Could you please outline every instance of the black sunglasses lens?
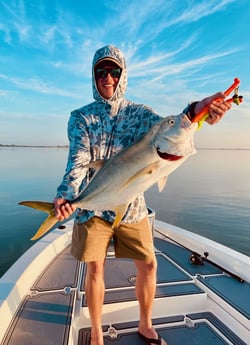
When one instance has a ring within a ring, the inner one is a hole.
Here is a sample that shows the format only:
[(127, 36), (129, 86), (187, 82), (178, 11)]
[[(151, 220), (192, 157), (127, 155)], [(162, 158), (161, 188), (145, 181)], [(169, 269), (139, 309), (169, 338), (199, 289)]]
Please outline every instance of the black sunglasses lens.
[(96, 77), (99, 78), (105, 78), (107, 75), (107, 71), (103, 68), (97, 68), (96, 71)]
[(115, 78), (119, 78), (121, 74), (121, 69), (119, 68), (113, 68), (110, 73), (111, 73), (111, 76)]
[(121, 74), (121, 69), (119, 68), (97, 68), (96, 71), (96, 77), (99, 78), (106, 78), (106, 77), (108, 73), (112, 76), (111, 77), (115, 78), (119, 78)]

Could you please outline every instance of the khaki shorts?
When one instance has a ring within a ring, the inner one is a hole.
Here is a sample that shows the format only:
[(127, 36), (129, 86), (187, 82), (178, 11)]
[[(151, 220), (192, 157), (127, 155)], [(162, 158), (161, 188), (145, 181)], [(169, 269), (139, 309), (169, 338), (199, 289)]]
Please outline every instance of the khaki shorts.
[(120, 224), (118, 228), (112, 229), (110, 223), (98, 217), (94, 217), (84, 223), (78, 224), (79, 223), (74, 223), (72, 238), (71, 254), (78, 260), (87, 262), (103, 260), (106, 255), (108, 247), (112, 238), (114, 243), (115, 256), (121, 258), (128, 258), (132, 259), (145, 260), (154, 256), (154, 250), (151, 227), (147, 217), (139, 222), (131, 224)]

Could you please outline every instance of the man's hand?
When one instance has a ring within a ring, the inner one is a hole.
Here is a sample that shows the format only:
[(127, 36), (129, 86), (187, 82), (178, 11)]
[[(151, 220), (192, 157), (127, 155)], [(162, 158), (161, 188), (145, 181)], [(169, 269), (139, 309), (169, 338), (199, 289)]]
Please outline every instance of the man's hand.
[(55, 198), (54, 201), (55, 210), (55, 214), (56, 218), (60, 221), (62, 221), (68, 218), (73, 214), (76, 209), (76, 207), (72, 205), (71, 205), (63, 198)]
[(205, 98), (197, 103), (194, 110), (195, 114), (197, 114), (207, 106), (209, 107), (209, 115), (205, 121), (211, 125), (216, 123), (220, 121), (220, 120), (229, 109), (231, 109), (231, 103), (225, 101), (225, 95), (223, 92), (219, 92), (207, 98)]

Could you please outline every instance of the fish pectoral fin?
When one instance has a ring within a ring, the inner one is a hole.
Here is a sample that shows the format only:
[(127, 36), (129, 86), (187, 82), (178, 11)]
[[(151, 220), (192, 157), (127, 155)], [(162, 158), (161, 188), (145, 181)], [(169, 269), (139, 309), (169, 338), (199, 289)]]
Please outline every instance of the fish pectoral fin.
[(155, 162), (143, 168), (137, 172), (124, 183), (121, 187), (122, 188), (126, 188), (129, 184), (133, 182), (137, 179), (143, 176), (150, 175), (154, 173), (159, 167), (159, 163), (157, 162)]
[(49, 202), (33, 201), (23, 201), (18, 204), (22, 205), (48, 213), (49, 214), (45, 221), (42, 224), (36, 233), (30, 240), (34, 240), (38, 239), (50, 230), (58, 221), (59, 220), (55, 217), (54, 208), (54, 204)]
[(104, 160), (98, 160), (91, 162), (88, 164), (83, 166), (83, 168), (92, 168), (96, 170), (96, 171), (100, 170), (106, 161), (107, 160), (102, 159)]
[(114, 221), (112, 225), (112, 229), (114, 229), (119, 226), (120, 223), (127, 209), (128, 205), (119, 205), (115, 210), (116, 216)]
[(164, 188), (167, 182), (167, 176), (166, 176), (162, 178), (156, 183), (158, 184), (158, 188), (159, 192), (163, 192), (162, 191)]

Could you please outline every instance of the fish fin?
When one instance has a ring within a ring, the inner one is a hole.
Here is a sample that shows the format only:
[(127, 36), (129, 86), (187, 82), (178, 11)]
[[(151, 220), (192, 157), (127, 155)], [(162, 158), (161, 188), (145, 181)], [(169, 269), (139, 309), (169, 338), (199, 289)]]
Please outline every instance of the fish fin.
[(165, 176), (157, 182), (158, 186), (159, 193), (160, 191), (161, 193), (164, 188), (167, 182), (167, 176)]
[(123, 184), (121, 188), (125, 188), (132, 182), (138, 178), (144, 175), (151, 174), (152, 174), (158, 169), (159, 165), (158, 161), (153, 163), (143, 168), (137, 172)]
[(49, 215), (46, 219), (42, 224), (35, 234), (31, 239), (32, 240), (36, 240), (38, 239), (48, 232), (58, 221), (54, 214), (53, 215)]
[(100, 170), (106, 161), (105, 159), (101, 160), (97, 160), (89, 163), (90, 164), (84, 165), (84, 168), (92, 168), (96, 170), (96, 171)]
[(22, 205), (39, 210), (45, 212), (50, 213), (50, 211), (53, 207), (54, 209), (54, 204), (49, 202), (35, 201), (22, 201), (17, 204)]
[(122, 204), (124, 205), (119, 205), (115, 210), (116, 216), (114, 221), (112, 225), (112, 229), (115, 229), (120, 223), (127, 209), (128, 205), (126, 205)]
[(59, 220), (55, 217), (54, 208), (54, 203), (35, 201), (23, 201), (18, 204), (23, 205), (29, 207), (45, 212), (47, 212), (49, 215), (39, 228), (36, 233), (30, 240), (34, 240), (38, 239), (50, 230), (58, 221)]

